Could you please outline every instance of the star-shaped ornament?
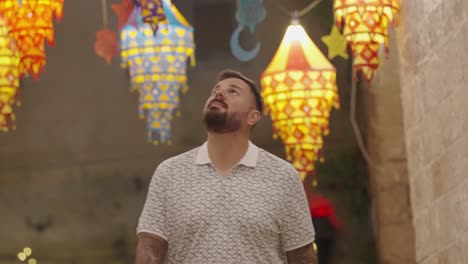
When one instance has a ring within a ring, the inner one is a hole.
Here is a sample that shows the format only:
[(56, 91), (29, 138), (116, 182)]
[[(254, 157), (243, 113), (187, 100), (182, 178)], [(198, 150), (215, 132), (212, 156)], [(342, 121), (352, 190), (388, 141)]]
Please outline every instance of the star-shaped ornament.
[(340, 56), (345, 59), (348, 59), (347, 46), (347, 41), (345, 37), (341, 34), (337, 26), (333, 25), (332, 29), (330, 34), (322, 37), (322, 41), (327, 45), (328, 49), (328, 55), (329, 59), (332, 59), (337, 56)]
[(119, 29), (122, 29), (125, 25), (133, 10), (134, 6), (132, 0), (122, 0), (120, 4), (113, 4), (112, 7), (113, 11), (115, 12), (118, 17)]

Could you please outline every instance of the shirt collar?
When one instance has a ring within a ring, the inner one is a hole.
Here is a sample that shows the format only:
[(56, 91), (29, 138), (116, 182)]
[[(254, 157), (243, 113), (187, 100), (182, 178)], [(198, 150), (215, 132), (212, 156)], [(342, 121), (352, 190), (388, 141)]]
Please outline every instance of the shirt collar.
[[(246, 152), (238, 164), (241, 164), (248, 167), (256, 167), (257, 162), (258, 158), (258, 147), (255, 145), (250, 141), (249, 140), (248, 147), (248, 148)], [(208, 153), (207, 142), (205, 142), (199, 149), (194, 163), (202, 165), (203, 164), (207, 164), (211, 163), (211, 160)]]

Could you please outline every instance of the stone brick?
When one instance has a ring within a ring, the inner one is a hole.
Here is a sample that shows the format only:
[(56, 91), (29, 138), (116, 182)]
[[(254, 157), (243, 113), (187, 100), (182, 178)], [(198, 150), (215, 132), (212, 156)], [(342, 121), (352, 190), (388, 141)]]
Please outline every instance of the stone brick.
[[(422, 12), (427, 15), (434, 11), (434, 10), (439, 8), (440, 6), (444, 1), (445, 0), (423, 0), (423, 9), (420, 11), (424, 11)], [(414, 10), (413, 11), (414, 13)]]
[[(468, 177), (466, 177), (464, 181), (465, 182), (459, 185), (463, 187), (461, 187), (457, 190), (460, 192), (460, 196), (461, 196), (458, 210), (457, 215), (460, 219), (459, 221), (460, 223), (459, 230), (464, 230), (468, 231), (468, 182)], [(459, 234), (463, 239), (463, 237), (467, 238), (467, 236), (465, 236), (461, 235), (464, 233), (459, 232)], [(468, 234), (468, 232), (467, 233), (464, 235)]]
[(410, 210), (408, 186), (405, 183), (400, 185), (396, 185), (395, 187), (380, 191), (379, 196), (380, 204), (383, 205), (379, 210), (379, 221), (381, 225), (396, 223), (403, 223), (410, 222), (412, 217)]
[(435, 232), (434, 232), (436, 225), (432, 210), (428, 209), (425, 209), (415, 214), (413, 222), (415, 230), (415, 251), (416, 261), (419, 263), (424, 259), (431, 255), (437, 248), (434, 242), (436, 238)]
[(425, 169), (420, 172), (410, 183), (411, 195), (411, 205), (414, 212), (420, 212), (421, 210), (429, 208), (432, 204), (433, 200), (433, 183), (430, 170)]
[(450, 1), (442, 1), (442, 5), (438, 7), (441, 8), (443, 14), (451, 14), (445, 17), (444, 23), (439, 26), (443, 27), (445, 32), (455, 32), (456, 35), (463, 36), (463, 34), (459, 34), (457, 29), (461, 29), (465, 21), (466, 23), (466, 19), (468, 12), (467, 1), (463, 0), (454, 0)]
[(463, 260), (467, 260), (468, 258), (468, 228), (465, 228), (465, 230), (460, 230), (460, 236), (461, 238), (458, 243), (461, 250), (461, 254), (460, 258)]
[(424, 167), (428, 158), (428, 153), (426, 149), (427, 145), (425, 145), (423, 141), (428, 135), (421, 134), (421, 130), (414, 128), (414, 129), (406, 131), (406, 142), (407, 154), (408, 166), (409, 178), (412, 182), (412, 177), (416, 176)]
[[(402, 87), (402, 91), (401, 96), (403, 112), (404, 116), (403, 118), (404, 122), (404, 126), (406, 130), (413, 130), (413, 128), (419, 125), (424, 118), (425, 111), (424, 104), (422, 100), (414, 100), (417, 98), (421, 98), (421, 94), (424, 92), (425, 84), (425, 79), (420, 75), (415, 75), (409, 77), (403, 76), (401, 81), (405, 83)], [(411, 66), (415, 67), (414, 65)]]
[(432, 163), (430, 168), (433, 184), (433, 190), (434, 198), (437, 198), (449, 192), (456, 186), (463, 182), (468, 166), (468, 135), (465, 135), (464, 137), (452, 144), (446, 147), (445, 153)]
[(424, 12), (427, 16), (425, 20), (421, 23), (427, 27), (428, 24), (432, 25), (428, 31), (426, 28), (428, 36), (431, 41), (431, 49), (435, 49), (435, 48), (445, 44), (446, 40), (445, 36), (447, 33), (442, 25), (445, 23), (446, 15), (440, 7), (439, 9), (440, 4), (429, 12)]
[[(412, 205), (416, 238), (416, 256), (418, 263), (426, 264), (430, 263), (451, 264), (464, 263), (467, 257), (461, 255), (466, 249), (467, 232), (463, 232), (467, 227), (467, 201), (466, 171), (468, 171), (467, 148), (468, 114), (466, 104), (468, 97), (465, 87), (468, 65), (465, 58), (468, 53), (468, 48), (465, 44), (468, 40), (468, 27), (466, 16), (468, 8), (468, 1), (458, 0), (450, 1), (434, 0), (418, 1), (420, 9), (413, 8), (416, 4), (411, 2), (405, 9), (407, 16), (424, 14), (424, 20), (408, 18), (403, 26), (409, 29), (402, 32), (400, 48), (410, 46), (406, 42), (419, 36), (418, 47), (400, 53), (406, 67), (418, 67), (417, 73), (401, 69), (403, 114), (405, 122), (408, 162)], [(414, 85), (418, 86), (419, 97), (410, 92)], [(411, 112), (419, 108), (424, 110), (419, 114)], [(425, 80), (417, 83), (418, 77)], [(409, 23), (419, 23), (419, 27)]]
[(380, 263), (402, 263), (409, 264), (414, 263), (414, 256), (415, 252), (414, 243), (414, 233), (412, 225), (398, 224), (384, 225), (379, 231), (380, 235), (386, 238), (382, 246), (382, 248), (386, 249), (381, 251), (381, 256)]
[(377, 178), (373, 184), (376, 190), (376, 191), (380, 191), (384, 192), (392, 188), (407, 187), (409, 184), (407, 166), (405, 160), (389, 160), (384, 162), (379, 163), (379, 169), (371, 169), (371, 171), (375, 176)]
[(425, 113), (432, 112), (431, 110), (436, 107), (453, 91), (453, 87), (446, 88), (443, 76), (438, 74), (434, 74), (434, 70), (438, 68), (448, 64), (445, 57), (445, 54), (441, 53), (434, 52), (434, 56), (433, 56), (423, 65), (421, 65), (422, 74), (425, 81), (425, 85), (422, 93), (418, 96), (420, 96), (424, 105)]
[(437, 255), (434, 255), (425, 259), (420, 262), (422, 264), (442, 264), (438, 262), (438, 258)]
[(463, 196), (462, 195), (466, 190), (464, 185), (462, 184), (451, 192), (435, 202), (433, 209), (435, 214), (432, 216), (435, 220), (435, 228), (433, 231), (436, 235), (436, 240), (433, 241), (437, 248), (442, 248), (458, 239), (459, 231), (467, 224), (463, 221), (464, 216), (463, 211), (466, 201), (462, 200)]
[(461, 264), (465, 263), (461, 258), (461, 249), (458, 245), (454, 244), (452, 244), (446, 248), (439, 253), (438, 256), (438, 263), (441, 264)]

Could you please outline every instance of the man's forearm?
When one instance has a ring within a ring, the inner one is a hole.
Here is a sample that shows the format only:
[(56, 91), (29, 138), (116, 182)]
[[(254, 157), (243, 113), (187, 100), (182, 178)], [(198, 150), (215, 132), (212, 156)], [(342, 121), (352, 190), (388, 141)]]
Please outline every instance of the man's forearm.
[(168, 245), (166, 240), (158, 236), (146, 233), (140, 233), (139, 235), (136, 253), (136, 259), (135, 264), (163, 264), (164, 258), (167, 252)]
[(312, 243), (308, 245), (291, 251), (286, 252), (287, 256), (288, 264), (318, 264), (317, 256), (315, 250), (313, 249), (313, 245)]

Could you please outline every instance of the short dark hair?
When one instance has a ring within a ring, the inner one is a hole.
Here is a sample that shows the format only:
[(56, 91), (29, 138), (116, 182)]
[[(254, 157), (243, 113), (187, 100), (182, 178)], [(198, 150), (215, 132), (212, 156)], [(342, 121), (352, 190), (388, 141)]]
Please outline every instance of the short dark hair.
[(247, 83), (251, 91), (255, 98), (255, 102), (257, 110), (262, 114), (263, 114), (263, 101), (260, 93), (257, 89), (256, 83), (252, 80), (248, 78), (241, 73), (237, 71), (227, 69), (220, 72), (217, 77), (217, 82), (230, 78), (237, 78), (242, 80), (246, 83)]

